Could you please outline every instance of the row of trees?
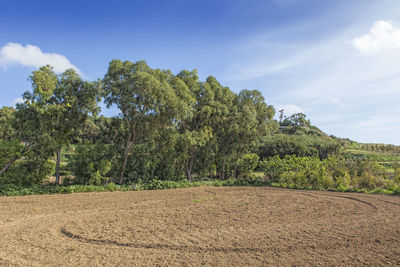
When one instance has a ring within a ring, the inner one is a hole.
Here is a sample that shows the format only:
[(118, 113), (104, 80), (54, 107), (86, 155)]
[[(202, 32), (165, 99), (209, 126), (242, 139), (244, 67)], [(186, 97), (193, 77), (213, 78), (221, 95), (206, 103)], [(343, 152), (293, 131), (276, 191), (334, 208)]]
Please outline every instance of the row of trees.
[(400, 147), (390, 144), (359, 144), (359, 149), (368, 151), (385, 152), (389, 152), (400, 153)]
[[(215, 176), (222, 179), (238, 175), (245, 170), (244, 164), (253, 158), (249, 153), (256, 150), (266, 137), (278, 128), (278, 123), (273, 120), (274, 108), (266, 103), (260, 92), (256, 90), (243, 90), (236, 94), (221, 84), (213, 77), (209, 77), (204, 81), (200, 81), (196, 71), (182, 71), (176, 75), (168, 70), (152, 69), (143, 61), (134, 62), (114, 60), (109, 63), (108, 70), (103, 79), (93, 82), (83, 81), (74, 70), (70, 69), (61, 74), (56, 74), (50, 65), (33, 72), (30, 78), (32, 89), (23, 95), (24, 102), (14, 108), (2, 108), (0, 115), (0, 181), (19, 180), (19, 184), (33, 182), (22, 179), (28, 174), (35, 174), (38, 181), (51, 170), (51, 159), (55, 157), (56, 184), (60, 183), (60, 168), (63, 149), (73, 143), (78, 145), (68, 168), (83, 182), (99, 183), (111, 180), (120, 184), (145, 179), (180, 179), (184, 177), (191, 179), (193, 174)], [(107, 107), (116, 106), (120, 114), (112, 118), (96, 118), (100, 111), (98, 104), (102, 99)]]
[[(111, 182), (122, 184), (163, 180), (178, 180), (205, 177), (224, 179), (250, 176), (255, 168), (264, 173), (266, 181), (288, 186), (346, 190), (350, 188), (383, 188), (387, 190), (399, 190), (400, 176), (398, 165), (394, 165), (394, 173), (389, 173), (381, 166), (364, 159), (337, 156), (344, 145), (352, 144), (349, 140), (330, 137), (311, 124), (303, 113), (294, 114), (278, 123), (274, 118), (275, 110), (257, 90), (243, 90), (236, 94), (210, 76), (204, 81), (200, 80), (196, 71), (185, 70), (174, 75), (170, 70), (152, 69), (143, 61), (135, 62), (114, 60), (109, 63), (108, 71), (102, 79), (92, 82), (82, 80), (78, 73), (70, 69), (58, 75), (50, 66), (45, 66), (36, 71), (29, 77), (33, 88), (23, 94), (23, 103), (16, 104), (16, 108), (4, 107), (0, 110), (0, 184), (28, 185), (39, 183), (50, 175), (55, 174), (55, 183), (60, 185), (61, 175), (72, 174), (74, 183), (99, 185)], [(118, 108), (118, 115), (111, 117), (98, 116), (100, 112), (99, 104), (102, 100), (108, 108), (113, 107)], [(393, 146), (382, 146), (386, 149), (395, 150)]]

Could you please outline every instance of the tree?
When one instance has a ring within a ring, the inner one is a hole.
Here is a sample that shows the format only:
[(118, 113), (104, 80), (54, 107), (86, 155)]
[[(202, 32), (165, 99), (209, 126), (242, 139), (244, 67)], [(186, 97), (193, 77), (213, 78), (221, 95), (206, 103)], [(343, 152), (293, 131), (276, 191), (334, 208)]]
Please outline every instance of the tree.
[(118, 106), (123, 125), (119, 134), (124, 141), (121, 145), (121, 162), (120, 171), (117, 182), (123, 184), (126, 166), (130, 153), (135, 145), (147, 138), (151, 138), (172, 123), (178, 113), (184, 113), (188, 106), (176, 95), (186, 95), (187, 88), (168, 71), (162, 71), (158, 69), (153, 70), (143, 61), (139, 61), (134, 63), (129, 61), (111, 60), (108, 70), (103, 80), (103, 85), (105, 100), (107, 107), (114, 105)]
[(282, 126), (310, 126), (311, 124), (310, 120), (308, 120), (306, 119), (306, 115), (303, 113), (295, 113), (289, 117), (285, 117), (285, 118), (282, 123)]
[[(7, 123), (6, 129), (8, 129), (7, 134), (1, 142), (1, 147), (2, 155), (0, 175), (3, 175), (14, 163), (23, 158), (29, 157), (34, 164), (35, 161), (37, 165), (44, 162), (51, 155), (52, 147), (49, 134), (47, 130), (48, 124), (45, 118), (45, 114), (46, 110), (43, 104), (48, 95), (49, 91), (53, 90), (55, 85), (54, 81), (50, 75), (51, 73), (46, 70), (34, 77), (35, 82), (31, 76), (33, 92), (26, 92), (23, 94), (24, 102), (16, 104), (16, 111), (3, 122)], [(9, 114), (9, 112), (3, 112), (3, 114)]]
[[(205, 93), (206, 92), (204, 100), (206, 104), (201, 111), (203, 117), (207, 126), (209, 126), (212, 130), (212, 138), (207, 144), (207, 146), (202, 148), (204, 150), (208, 152), (203, 154), (204, 156), (213, 156), (213, 159), (217, 174), (221, 179), (225, 179), (225, 168), (229, 159), (231, 146), (235, 139), (231, 131), (236, 127), (235, 123), (237, 122), (235, 117), (236, 111), (234, 105), (236, 94), (234, 93), (227, 87), (222, 86), (214, 77), (211, 76), (206, 79), (204, 86)], [(205, 162), (209, 162), (208, 158), (204, 158)]]
[(61, 152), (62, 148), (70, 144), (84, 127), (89, 114), (96, 115), (99, 109), (97, 105), (100, 95), (100, 88), (98, 82), (91, 82), (83, 81), (75, 70), (69, 69), (59, 75), (56, 74), (51, 66), (47, 65), (32, 73), (30, 77), (32, 84), (33, 91), (24, 93), (25, 105), (20, 110), (31, 110), (40, 114), (40, 121), (45, 124), (42, 126), (49, 138), (56, 153), (56, 184), (60, 184), (60, 175), (59, 170), (61, 158)]
[(214, 95), (209, 86), (199, 81), (197, 70), (190, 71), (184, 70), (177, 75), (187, 86), (191, 94), (192, 98), (187, 101), (192, 107), (192, 111), (190, 115), (180, 120), (178, 124), (178, 128), (179, 134), (176, 149), (178, 152), (177, 158), (178, 157), (181, 165), (181, 169), (184, 173), (187, 179), (191, 179), (193, 169), (198, 157), (199, 150), (209, 142), (213, 134), (210, 124), (210, 118), (211, 100)]
[[(248, 90), (244, 89), (236, 97), (231, 109), (230, 114), (231, 119), (226, 121), (227, 124), (223, 127), (226, 132), (220, 136), (219, 146), (222, 146), (225, 154), (224, 162), (226, 157), (230, 162), (230, 171), (236, 178), (238, 174), (238, 168), (239, 162), (245, 154), (249, 153), (257, 148), (262, 140), (271, 133), (277, 129), (277, 124), (273, 119), (275, 111), (273, 107), (265, 103), (265, 100), (261, 93), (257, 90)], [(224, 171), (226, 167), (222, 166), (222, 178), (225, 177)]]

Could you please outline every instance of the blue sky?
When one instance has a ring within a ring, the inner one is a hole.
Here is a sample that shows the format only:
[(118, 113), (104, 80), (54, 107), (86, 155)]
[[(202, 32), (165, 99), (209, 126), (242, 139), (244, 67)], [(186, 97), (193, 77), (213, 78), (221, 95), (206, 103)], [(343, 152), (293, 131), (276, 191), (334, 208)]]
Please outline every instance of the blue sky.
[(0, 105), (14, 105), (23, 92), (30, 89), (27, 80), (29, 74), (39, 66), (50, 62), (59, 72), (69, 67), (77, 68), (85, 79), (94, 80), (103, 76), (110, 60), (116, 58), (133, 61), (145, 59), (151, 67), (172, 69), (175, 73), (183, 69), (198, 69), (201, 79), (211, 75), (237, 93), (242, 89), (257, 89), (261, 91), (269, 104), (273, 104), (277, 109), (284, 108), (287, 115), (296, 112), (305, 112), (313, 123), (329, 134), (364, 142), (374, 142), (400, 144), (400, 0), (273, 0), (155, 1), (0, 1)]

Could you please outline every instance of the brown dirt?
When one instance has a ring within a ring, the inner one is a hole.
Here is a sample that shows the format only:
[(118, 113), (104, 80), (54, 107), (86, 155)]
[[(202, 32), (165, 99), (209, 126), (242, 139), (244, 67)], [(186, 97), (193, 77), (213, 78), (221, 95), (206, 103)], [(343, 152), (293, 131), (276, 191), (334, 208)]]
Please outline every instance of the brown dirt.
[(400, 265), (400, 197), (377, 195), (288, 190), (271, 188), (253, 188), (249, 187), (229, 188), (203, 187), (199, 188), (153, 191), (101, 193), (15, 197), (0, 197), (0, 265), (11, 266), (22, 266), (64, 265), (68, 266), (131, 265), (153, 266), (178, 265), (248, 266), (273, 265), (277, 266), (306, 265)]

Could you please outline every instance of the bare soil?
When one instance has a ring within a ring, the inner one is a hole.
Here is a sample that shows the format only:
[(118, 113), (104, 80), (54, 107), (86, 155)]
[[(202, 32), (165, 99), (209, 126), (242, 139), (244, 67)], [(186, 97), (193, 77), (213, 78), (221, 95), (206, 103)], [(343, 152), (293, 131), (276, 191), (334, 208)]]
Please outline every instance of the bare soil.
[(321, 265), (325, 266), (350, 265), (400, 265), (400, 197), (377, 195), (290, 190), (271, 188), (234, 187), (230, 188), (203, 187), (199, 188), (153, 191), (100, 193), (14, 197), (0, 197), (0, 265), (11, 266), (97, 266), (102, 265), (177, 266), (210, 266), (262, 266), (266, 265), (283, 266)]

